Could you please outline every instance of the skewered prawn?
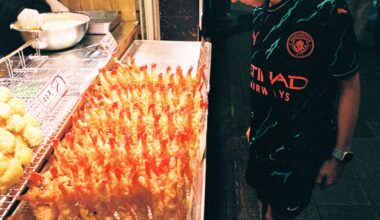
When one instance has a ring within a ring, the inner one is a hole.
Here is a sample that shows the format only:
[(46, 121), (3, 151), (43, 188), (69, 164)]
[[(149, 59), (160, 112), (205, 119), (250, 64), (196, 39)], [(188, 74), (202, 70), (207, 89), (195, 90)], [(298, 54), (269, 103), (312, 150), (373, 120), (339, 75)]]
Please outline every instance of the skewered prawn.
[(123, 219), (184, 219), (187, 213), (189, 196), (187, 192), (195, 176), (196, 151), (199, 143), (199, 138), (207, 105), (206, 97), (201, 93), (200, 85), (203, 81), (201, 67), (193, 77), (191, 68), (185, 75), (179, 66), (173, 74), (169, 66), (165, 74), (157, 73), (155, 65), (147, 66), (139, 67), (129, 58), (123, 63), (116, 61), (110, 71), (101, 68), (99, 75), (99, 84), (91, 86), (84, 96), (87, 101), (83, 108), (73, 114), (71, 131), (67, 133), (62, 141), (55, 140), (53, 144), (54, 152), (54, 160), (50, 162), (50, 167), (44, 174), (31, 174), (31, 191), (21, 198), (32, 203), (37, 220), (47, 213), (57, 218), (73, 218), (104, 219), (114, 217), (115, 213)]

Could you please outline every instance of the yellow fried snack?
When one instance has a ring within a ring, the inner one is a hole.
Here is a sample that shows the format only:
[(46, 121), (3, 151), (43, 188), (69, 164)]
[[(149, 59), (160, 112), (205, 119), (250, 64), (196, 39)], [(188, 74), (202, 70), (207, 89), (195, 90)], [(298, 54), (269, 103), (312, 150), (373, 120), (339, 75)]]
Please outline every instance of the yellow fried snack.
[(6, 120), (0, 119), (0, 127), (5, 127), (7, 122)]
[(24, 129), (22, 133), (22, 135), (27, 142), (32, 146), (38, 146), (42, 144), (43, 139), (42, 132), (41, 128), (33, 126), (34, 125), (28, 124), (27, 124)]
[(18, 133), (22, 132), (26, 124), (24, 119), (21, 115), (17, 114), (15, 114), (8, 118), (6, 128), (9, 132), (10, 131)]
[(11, 109), (13, 114), (18, 114), (22, 116), (25, 114), (25, 102), (21, 99), (17, 98), (13, 98), (7, 103), (8, 105)]
[(33, 157), (33, 152), (28, 146), (26, 142), (20, 136), (16, 136), (16, 145), (14, 154), (14, 158), (15, 158), (24, 166), (28, 166), (30, 163)]
[(5, 103), (7, 103), (13, 96), (11, 92), (7, 87), (1, 86), (0, 87), (0, 102)]
[(28, 124), (34, 127), (40, 127), (40, 122), (28, 113), (25, 113), (24, 117), (26, 124)]
[(2, 128), (0, 128), (0, 152), (4, 154), (8, 154), (13, 152), (15, 147), (15, 138), (13, 134), (6, 130)]
[(7, 167), (9, 160), (5, 155), (0, 152), (0, 176), (2, 176), (5, 171), (7, 168)]
[(0, 194), (2, 194), (6, 193), (6, 192), (10, 186), (14, 185), (22, 176), (23, 175), (23, 171), (21, 163), (17, 160), (17, 159), (13, 158), (9, 160), (6, 166), (7, 166), (7, 168), (0, 176)]
[(5, 103), (0, 102), (0, 121), (1, 119), (6, 120), (11, 116), (12, 112), (11, 108)]

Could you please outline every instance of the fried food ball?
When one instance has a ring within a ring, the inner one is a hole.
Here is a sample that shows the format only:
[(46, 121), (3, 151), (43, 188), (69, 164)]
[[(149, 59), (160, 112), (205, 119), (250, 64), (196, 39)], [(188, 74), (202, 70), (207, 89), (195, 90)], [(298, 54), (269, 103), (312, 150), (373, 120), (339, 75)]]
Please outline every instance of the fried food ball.
[(7, 87), (1, 86), (0, 87), (0, 102), (5, 103), (7, 103), (13, 96), (11, 92)]
[(2, 128), (0, 128), (0, 151), (1, 153), (6, 154), (13, 153), (15, 146), (15, 138), (13, 134), (6, 130)]
[(2, 128), (6, 127), (7, 121), (2, 119), (0, 119), (0, 127), (4, 127)]
[(34, 127), (40, 127), (40, 122), (35, 118), (28, 113), (25, 113), (24, 117), (26, 124), (28, 124)]
[(22, 135), (28, 143), (32, 146), (38, 146), (42, 144), (43, 138), (42, 131), (40, 127), (36, 127), (31, 124), (27, 124), (24, 129), (22, 133)]
[(4, 154), (0, 152), (0, 176), (4, 173), (7, 168), (7, 167), (9, 160)]
[(9, 160), (7, 164), (7, 168), (0, 176), (0, 194), (5, 194), (8, 189), (11, 186), (17, 183), (22, 176), (23, 174), (23, 169), (21, 164), (17, 159), (13, 158)]
[(11, 116), (12, 112), (11, 108), (8, 105), (8, 104), (0, 102), (0, 121), (1, 119), (6, 120)]
[(24, 119), (21, 115), (17, 114), (15, 114), (8, 118), (6, 128), (9, 132), (10, 131), (18, 133), (22, 132), (26, 124)]
[(11, 109), (13, 114), (20, 114), (18, 115), (24, 116), (25, 112), (25, 104), (24, 100), (23, 100), (19, 98), (13, 98), (7, 103)]
[(33, 151), (28, 147), (27, 143), (23, 140), (21, 136), (16, 136), (16, 145), (14, 154), (14, 158), (18, 159), (22, 165), (26, 167), (27, 166), (29, 165), (33, 157)]

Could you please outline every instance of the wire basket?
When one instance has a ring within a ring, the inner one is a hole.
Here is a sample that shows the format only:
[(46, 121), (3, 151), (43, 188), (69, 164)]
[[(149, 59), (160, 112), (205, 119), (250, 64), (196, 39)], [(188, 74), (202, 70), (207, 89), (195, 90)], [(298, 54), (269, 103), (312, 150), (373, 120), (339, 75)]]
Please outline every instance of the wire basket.
[(115, 42), (111, 35), (104, 40), (97, 44), (64, 52), (57, 53), (50, 57), (41, 55), (40, 51), (37, 48), (34, 54), (26, 56), (24, 53), (24, 49), (38, 42), (35, 40), (29, 41), (13, 52), (6, 56), (0, 59), (0, 85), (9, 88), (14, 96), (24, 100), (26, 107), (26, 111), (33, 116), (40, 122), (43, 135), (43, 143), (37, 148), (33, 148), (33, 157), (29, 166), (25, 168), (23, 176), (19, 182), (8, 190), (5, 195), (0, 195), (0, 219), (3, 219), (13, 213), (19, 204), (18, 197), (28, 190), (28, 177), (31, 172), (38, 172), (41, 170), (53, 151), (52, 140), (61, 138), (69, 125), (69, 121), (73, 112), (79, 107), (84, 92), (96, 77), (98, 73), (98, 69), (104, 66), (111, 58), (112, 51), (116, 49)]

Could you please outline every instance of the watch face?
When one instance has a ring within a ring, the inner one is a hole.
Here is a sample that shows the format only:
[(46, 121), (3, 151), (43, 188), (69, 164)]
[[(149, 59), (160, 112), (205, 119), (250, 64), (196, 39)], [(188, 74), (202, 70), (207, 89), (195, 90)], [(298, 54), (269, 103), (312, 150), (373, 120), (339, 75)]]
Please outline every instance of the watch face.
[(347, 152), (344, 154), (343, 161), (345, 163), (346, 163), (350, 162), (353, 158), (353, 153), (349, 152)]

